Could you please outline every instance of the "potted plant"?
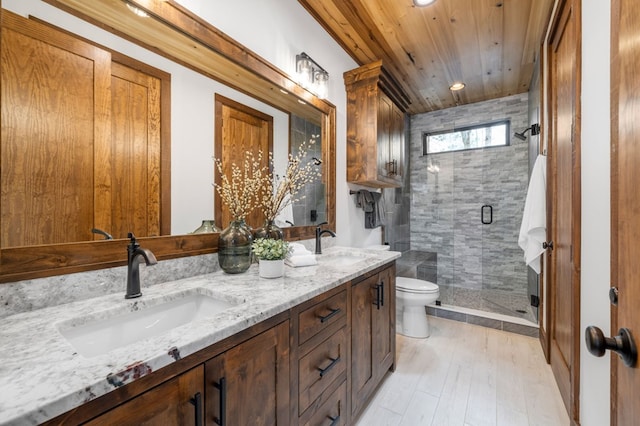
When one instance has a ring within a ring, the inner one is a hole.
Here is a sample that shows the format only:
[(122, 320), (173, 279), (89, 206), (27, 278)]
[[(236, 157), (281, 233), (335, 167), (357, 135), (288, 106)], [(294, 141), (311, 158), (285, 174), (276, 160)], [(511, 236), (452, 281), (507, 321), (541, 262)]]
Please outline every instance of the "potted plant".
[(289, 244), (285, 241), (280, 239), (264, 238), (258, 238), (253, 242), (252, 247), (254, 255), (259, 261), (259, 276), (265, 278), (277, 278), (282, 276), (284, 272), (284, 260), (289, 252)]

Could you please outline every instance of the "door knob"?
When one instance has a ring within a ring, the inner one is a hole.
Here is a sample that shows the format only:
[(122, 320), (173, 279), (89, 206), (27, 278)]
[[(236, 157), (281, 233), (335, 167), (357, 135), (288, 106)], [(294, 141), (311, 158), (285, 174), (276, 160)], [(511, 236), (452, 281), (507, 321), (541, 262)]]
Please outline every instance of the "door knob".
[(624, 362), (626, 366), (632, 367), (635, 365), (637, 357), (637, 349), (630, 330), (626, 328), (620, 328), (616, 337), (605, 337), (601, 329), (594, 326), (588, 326), (585, 331), (585, 339), (587, 348), (590, 353), (595, 356), (600, 357), (604, 355), (607, 349), (611, 350), (617, 353)]
[(548, 241), (550, 242), (543, 242), (542, 245), (543, 249), (549, 249), (553, 250), (553, 241)]

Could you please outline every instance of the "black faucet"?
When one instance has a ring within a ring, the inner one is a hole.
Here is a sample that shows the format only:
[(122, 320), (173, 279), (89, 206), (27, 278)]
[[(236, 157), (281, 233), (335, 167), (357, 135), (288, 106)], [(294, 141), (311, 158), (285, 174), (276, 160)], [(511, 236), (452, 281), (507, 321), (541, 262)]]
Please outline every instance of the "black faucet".
[(315, 254), (322, 254), (321, 243), (321, 238), (324, 233), (329, 233), (332, 237), (336, 237), (336, 234), (332, 231), (328, 229), (322, 229), (321, 226), (327, 224), (327, 222), (323, 222), (319, 224), (318, 224), (316, 228), (315, 249)]
[(158, 263), (154, 255), (150, 250), (140, 247), (133, 233), (128, 233), (128, 237), (131, 241), (127, 248), (128, 255), (127, 288), (125, 298), (128, 299), (140, 297), (142, 295), (140, 286), (139, 265), (139, 261), (138, 257), (141, 256), (144, 258), (146, 265), (154, 265)]

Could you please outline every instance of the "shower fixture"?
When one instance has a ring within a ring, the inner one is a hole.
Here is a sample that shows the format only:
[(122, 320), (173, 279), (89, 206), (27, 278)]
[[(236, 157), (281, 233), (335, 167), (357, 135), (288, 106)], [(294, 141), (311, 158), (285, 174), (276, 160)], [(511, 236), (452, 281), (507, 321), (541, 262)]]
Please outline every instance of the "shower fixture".
[(540, 132), (540, 126), (537, 122), (521, 132), (520, 133), (516, 132), (515, 131), (514, 136), (521, 140), (526, 140), (526, 138), (525, 134), (527, 131), (531, 131), (531, 135), (534, 136), (539, 134)]

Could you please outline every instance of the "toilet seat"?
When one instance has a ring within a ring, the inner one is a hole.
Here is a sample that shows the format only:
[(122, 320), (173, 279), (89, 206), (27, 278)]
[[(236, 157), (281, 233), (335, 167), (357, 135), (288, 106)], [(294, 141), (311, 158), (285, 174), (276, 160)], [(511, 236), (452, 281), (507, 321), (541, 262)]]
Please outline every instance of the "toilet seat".
[(419, 294), (430, 294), (439, 292), (439, 287), (438, 285), (428, 281), (411, 278), (401, 277), (396, 277), (396, 289), (402, 292), (408, 293)]

